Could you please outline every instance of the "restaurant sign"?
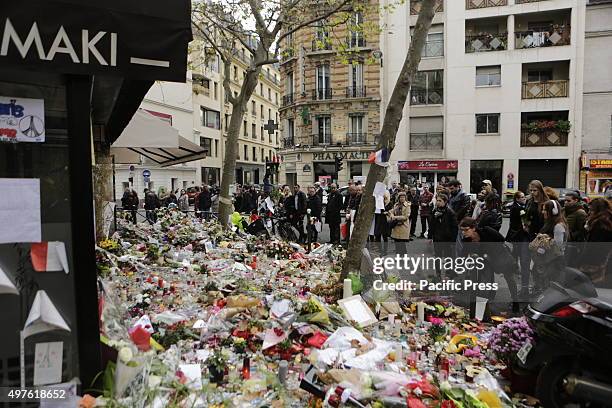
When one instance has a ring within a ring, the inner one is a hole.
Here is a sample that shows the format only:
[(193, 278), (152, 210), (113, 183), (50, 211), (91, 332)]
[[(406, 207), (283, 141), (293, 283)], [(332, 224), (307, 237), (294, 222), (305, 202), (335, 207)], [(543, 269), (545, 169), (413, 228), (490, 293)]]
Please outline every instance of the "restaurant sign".
[(594, 169), (612, 169), (612, 159), (591, 159), (589, 162), (589, 168)]
[(398, 162), (398, 170), (426, 171), (457, 171), (458, 167), (458, 160), (417, 160), (415, 161), (402, 161)]
[(44, 99), (35, 99), (11, 97), (0, 96), (0, 142), (45, 142), (45, 132)]

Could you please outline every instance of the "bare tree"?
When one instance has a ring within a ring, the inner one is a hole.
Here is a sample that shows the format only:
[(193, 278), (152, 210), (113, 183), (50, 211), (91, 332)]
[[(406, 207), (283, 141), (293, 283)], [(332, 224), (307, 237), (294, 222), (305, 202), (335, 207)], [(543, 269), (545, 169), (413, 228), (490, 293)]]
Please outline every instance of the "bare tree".
[[(223, 83), (226, 99), (232, 106), (231, 118), (227, 131), (227, 139), (221, 180), (219, 204), (219, 218), (225, 226), (232, 211), (232, 201), (229, 193), (230, 187), (235, 181), (235, 172), (240, 128), (250, 99), (258, 83), (263, 66), (280, 62), (280, 46), (284, 39), (302, 28), (320, 26), (322, 21), (328, 26), (340, 25), (354, 7), (363, 7), (364, 2), (360, 0), (209, 0), (195, 3), (193, 9), (193, 24), (195, 36), (204, 40), (205, 46), (220, 58), (224, 68)], [(250, 56), (250, 62), (243, 78), (239, 93), (233, 96), (230, 85), (232, 64), (238, 56), (238, 48), (245, 49)], [(255, 28), (246, 28), (250, 25)]]
[[(422, 50), (435, 13), (434, 10), (435, 0), (422, 0), (422, 5), (411, 40), (410, 47), (399, 75), (386, 109), (380, 139), (376, 150), (386, 147), (390, 155), (394, 148), (397, 132), (403, 115), (403, 111), (412, 82), (420, 63)], [(369, 231), (374, 214), (375, 202), (373, 195), (374, 188), (377, 182), (384, 182), (388, 168), (376, 165), (370, 167), (360, 205), (355, 220), (355, 225), (352, 233), (346, 258), (344, 262), (341, 279), (347, 277), (349, 273), (359, 271), (361, 263), (361, 249), (365, 247)]]

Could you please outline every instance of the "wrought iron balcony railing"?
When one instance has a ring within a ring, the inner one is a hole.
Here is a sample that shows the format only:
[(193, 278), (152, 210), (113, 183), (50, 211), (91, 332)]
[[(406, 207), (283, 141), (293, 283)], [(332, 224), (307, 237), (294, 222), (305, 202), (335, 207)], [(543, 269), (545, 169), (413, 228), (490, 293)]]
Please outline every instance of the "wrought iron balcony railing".
[(444, 55), (444, 39), (440, 40), (434, 40), (426, 41), (425, 45), (424, 45), (422, 53), (422, 57), (438, 57)]
[(313, 90), (313, 100), (327, 100), (332, 99), (333, 94), (333, 90), (330, 88), (326, 88), (324, 89), (319, 89)]
[(560, 25), (554, 24), (546, 28), (545, 26), (537, 30), (519, 31), (515, 32), (516, 37), (515, 44), (515, 48), (518, 49), (543, 47), (569, 45), (570, 43), (570, 37), (571, 29), (569, 25)]
[(548, 81), (528, 82), (523, 82), (522, 87), (522, 99), (556, 98), (557, 97), (567, 97), (568, 95), (569, 80), (552, 80)]
[(410, 133), (410, 151), (434, 151), (443, 149), (443, 139), (444, 141), (443, 133), (437, 133), (434, 132), (430, 133)]
[(346, 136), (346, 145), (350, 146), (371, 145), (377, 145), (380, 135), (371, 135), (367, 133), (363, 132), (349, 132)]
[(316, 52), (317, 51), (328, 51), (332, 50), (332, 45), (329, 38), (325, 37), (326, 38), (317, 38), (313, 39), (312, 44), (312, 51)]
[(331, 143), (331, 133), (322, 133), (320, 134), (314, 134), (312, 137), (312, 145), (315, 146), (321, 146), (330, 145)]
[(349, 98), (359, 98), (366, 97), (366, 87), (364, 86), (359, 86), (357, 87), (347, 87), (346, 90), (346, 97)]
[(472, 9), (485, 8), (492, 7), (503, 6), (507, 5), (507, 0), (466, 0), (466, 9)]
[(295, 94), (291, 93), (282, 96), (282, 105), (283, 107), (288, 106), (294, 103), (294, 95)]
[(563, 146), (568, 146), (568, 132), (565, 132), (555, 129), (546, 130), (535, 132), (527, 130), (522, 130), (521, 135), (521, 147), (540, 147)]
[[(421, 5), (422, 1), (420, 0), (410, 0), (410, 14), (413, 15), (418, 15), (421, 9)], [(434, 7), (435, 7), (435, 12), (443, 12), (444, 10), (443, 4), (444, 4), (443, 0), (437, 0)]]
[(545, 0), (515, 0), (516, 5), (517, 4), (530, 3), (536, 2), (543, 1)]
[(465, 36), (465, 52), (468, 53), (481, 52), (507, 50), (507, 33), (479, 33), (481, 34)]
[(429, 88), (425, 89), (411, 89), (410, 104), (413, 105), (424, 105), (439, 104), (443, 104), (443, 88)]

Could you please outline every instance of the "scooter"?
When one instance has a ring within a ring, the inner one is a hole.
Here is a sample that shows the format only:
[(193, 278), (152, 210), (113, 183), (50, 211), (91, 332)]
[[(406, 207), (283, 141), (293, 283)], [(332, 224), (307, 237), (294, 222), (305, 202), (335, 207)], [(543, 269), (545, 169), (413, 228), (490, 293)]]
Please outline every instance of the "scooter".
[(525, 315), (536, 336), (535, 344), (528, 342), (518, 352), (519, 367), (538, 373), (536, 385), (536, 395), (545, 408), (565, 407), (569, 404), (587, 407), (612, 407), (612, 290), (596, 288), (588, 277), (576, 269), (566, 268), (559, 282), (551, 282), (550, 287), (526, 308)]

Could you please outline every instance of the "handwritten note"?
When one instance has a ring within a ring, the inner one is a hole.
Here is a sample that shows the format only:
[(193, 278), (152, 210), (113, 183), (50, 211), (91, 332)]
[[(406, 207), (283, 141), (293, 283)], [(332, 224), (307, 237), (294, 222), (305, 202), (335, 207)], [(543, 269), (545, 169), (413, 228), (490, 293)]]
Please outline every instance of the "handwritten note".
[(61, 382), (62, 376), (63, 342), (48, 342), (46, 343), (36, 343), (35, 348), (34, 377), (33, 382), (34, 385), (41, 385), (52, 384)]

